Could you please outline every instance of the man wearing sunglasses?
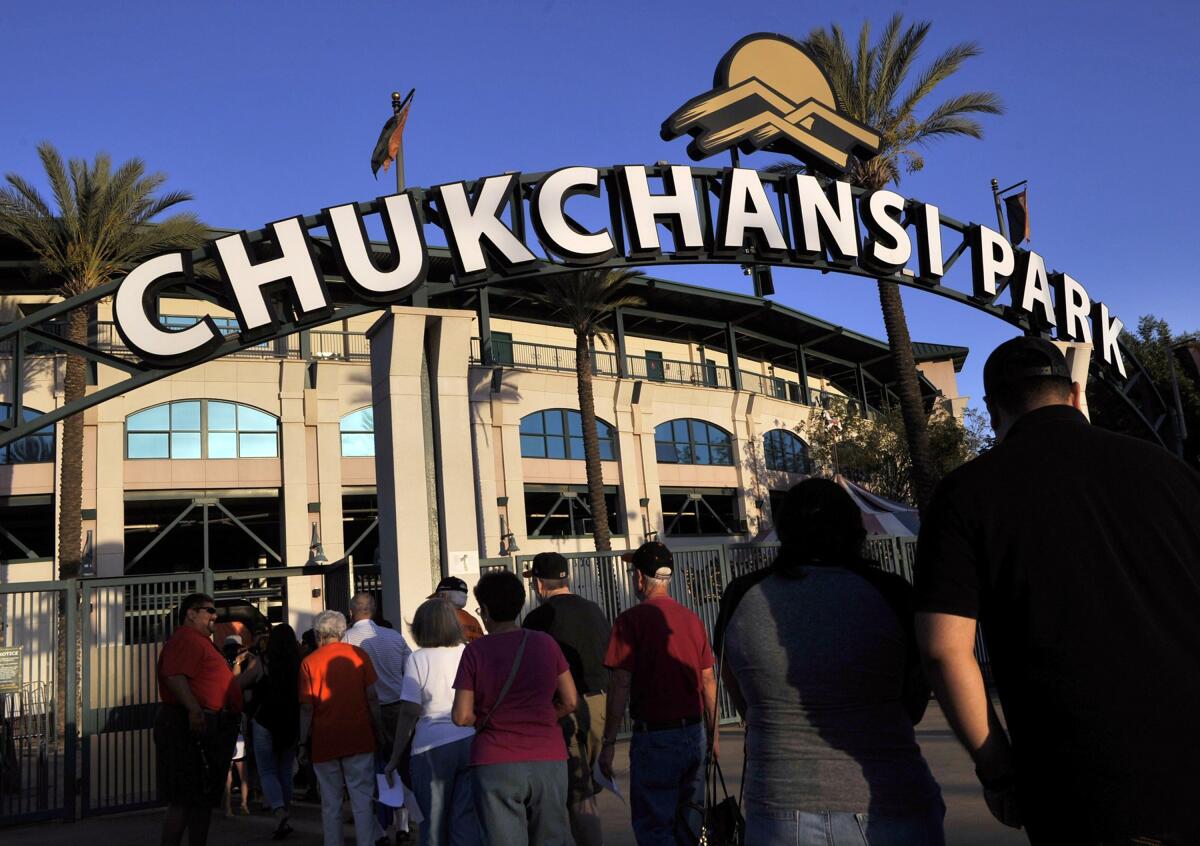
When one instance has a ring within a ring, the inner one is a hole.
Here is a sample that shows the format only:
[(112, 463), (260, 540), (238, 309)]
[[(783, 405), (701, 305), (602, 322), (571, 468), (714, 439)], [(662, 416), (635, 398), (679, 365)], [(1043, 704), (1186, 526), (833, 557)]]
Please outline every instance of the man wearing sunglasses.
[(158, 679), (162, 704), (154, 726), (159, 794), (169, 804), (163, 822), (161, 844), (178, 846), (187, 830), (191, 846), (206, 843), (212, 810), (221, 798), (238, 731), (238, 724), (243, 702), (241, 686), (212, 640), (217, 611), (211, 596), (193, 593), (182, 600), (177, 613), (177, 628), (165, 644), (158, 660)]

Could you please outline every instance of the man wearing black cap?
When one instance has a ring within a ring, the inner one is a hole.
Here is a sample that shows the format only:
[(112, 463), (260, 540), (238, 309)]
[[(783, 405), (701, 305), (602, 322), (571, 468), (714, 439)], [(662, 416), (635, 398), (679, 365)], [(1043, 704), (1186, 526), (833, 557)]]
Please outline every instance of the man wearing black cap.
[(608, 694), (608, 717), (599, 765), (605, 777), (612, 778), (615, 738), (628, 702), (634, 735), (630, 747), (630, 804), (632, 825), (639, 846), (673, 846), (694, 841), (701, 824), (699, 808), (703, 806), (706, 747), (705, 725), (712, 733), (716, 724), (716, 694), (715, 659), (703, 624), (698, 616), (669, 597), (668, 588), (673, 571), (673, 558), (667, 546), (653, 541), (624, 557), (633, 567), (634, 584), (641, 603), (623, 612), (614, 623), (604, 663), (611, 670)]
[(568, 755), (568, 809), (573, 837), (577, 846), (598, 846), (603, 842), (600, 818), (595, 798), (598, 791), (592, 778), (593, 767), (599, 754), (605, 725), (607, 672), (603, 663), (610, 632), (608, 621), (598, 604), (570, 592), (568, 560), (557, 552), (544, 552), (534, 556), (531, 567), (522, 574), (530, 579), (540, 605), (526, 616), (523, 627), (551, 634), (567, 661), (580, 698), (576, 711), (561, 719)]
[[(972, 756), (990, 808), (1002, 823), (1024, 826), (1033, 844), (1200, 843), (1200, 816), (1194, 810), (1200, 790), (1200, 718), (1200, 476), (1159, 446), (1092, 427), (1080, 410), (1081, 389), (1055, 345), (1039, 338), (1016, 338), (997, 347), (984, 366), (985, 397), (998, 445), (942, 480), (921, 528), (917, 567), (918, 633), (932, 684), (952, 726)], [(993, 712), (973, 650), (977, 619), (982, 626), (1006, 718), (1007, 734)]]
[(428, 599), (440, 598), (455, 606), (458, 621), (466, 642), (470, 643), (484, 636), (484, 632), (481, 625), (465, 608), (468, 598), (468, 584), (460, 578), (449, 576), (440, 581), (434, 593), (430, 595)]

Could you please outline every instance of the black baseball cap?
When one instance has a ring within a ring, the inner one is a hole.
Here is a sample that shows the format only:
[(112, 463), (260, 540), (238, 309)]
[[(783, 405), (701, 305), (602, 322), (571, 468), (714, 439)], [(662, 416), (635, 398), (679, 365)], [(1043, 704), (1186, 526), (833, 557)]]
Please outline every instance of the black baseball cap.
[(1029, 336), (1020, 336), (1004, 342), (993, 351), (986, 361), (983, 376), (985, 393), (994, 396), (1005, 388), (1030, 378), (1049, 377), (1062, 378), (1071, 381), (1072, 375), (1064, 355), (1056, 345), (1047, 339)]
[(437, 598), (437, 594), (443, 591), (456, 591), (466, 593), (469, 591), (467, 583), (460, 578), (451, 576), (443, 579), (438, 583), (434, 593), (427, 597), (430, 599)]
[(649, 577), (663, 579), (669, 578), (673, 572), (673, 556), (669, 549), (660, 542), (652, 541), (644, 544), (635, 551), (626, 553), (622, 556), (623, 560), (634, 565), (637, 570)]
[(536, 577), (543, 579), (563, 579), (568, 578), (569, 569), (567, 559), (562, 555), (553, 551), (539, 553), (534, 557), (529, 567), (522, 574), (525, 578)]

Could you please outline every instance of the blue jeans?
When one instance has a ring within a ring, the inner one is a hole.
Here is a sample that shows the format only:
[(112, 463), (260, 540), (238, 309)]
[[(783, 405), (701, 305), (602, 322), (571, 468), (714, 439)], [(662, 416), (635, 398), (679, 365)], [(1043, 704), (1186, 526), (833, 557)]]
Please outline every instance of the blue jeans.
[(482, 846), (482, 834), (473, 803), (473, 779), (469, 761), (473, 737), (467, 737), (458, 741), (433, 748), (411, 756), (412, 787), (424, 819), (420, 826), (420, 846)]
[(272, 811), (289, 806), (292, 800), (293, 780), (296, 752), (295, 745), (276, 749), (269, 731), (255, 721), (252, 727), (252, 742), (260, 783), (266, 802)]
[(567, 789), (567, 763), (563, 760), (481, 765), (472, 767), (474, 806), (489, 846), (522, 846), (529, 843), (538, 846), (568, 846), (572, 843), (566, 803)]
[(746, 823), (746, 842), (755, 846), (944, 846), (943, 820), (946, 807), (938, 800), (927, 812), (904, 816), (843, 812), (828, 812), (824, 813), (747, 808), (745, 813)]
[(682, 846), (695, 843), (702, 823), (701, 812), (686, 806), (703, 806), (706, 750), (705, 728), (702, 722), (685, 728), (633, 733), (630, 750), (630, 791), (631, 821), (637, 843), (641, 846)]

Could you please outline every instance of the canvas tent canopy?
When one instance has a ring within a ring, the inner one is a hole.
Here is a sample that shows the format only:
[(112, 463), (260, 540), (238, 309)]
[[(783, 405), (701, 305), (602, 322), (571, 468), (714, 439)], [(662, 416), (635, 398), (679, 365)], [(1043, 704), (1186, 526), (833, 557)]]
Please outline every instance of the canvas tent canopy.
[[(832, 479), (843, 488), (859, 508), (862, 513), (863, 524), (867, 531), (868, 538), (885, 537), (915, 538), (920, 530), (919, 513), (915, 507), (882, 497), (845, 478), (839, 474)], [(778, 542), (778, 537), (773, 526), (768, 532), (755, 540), (759, 542)]]

